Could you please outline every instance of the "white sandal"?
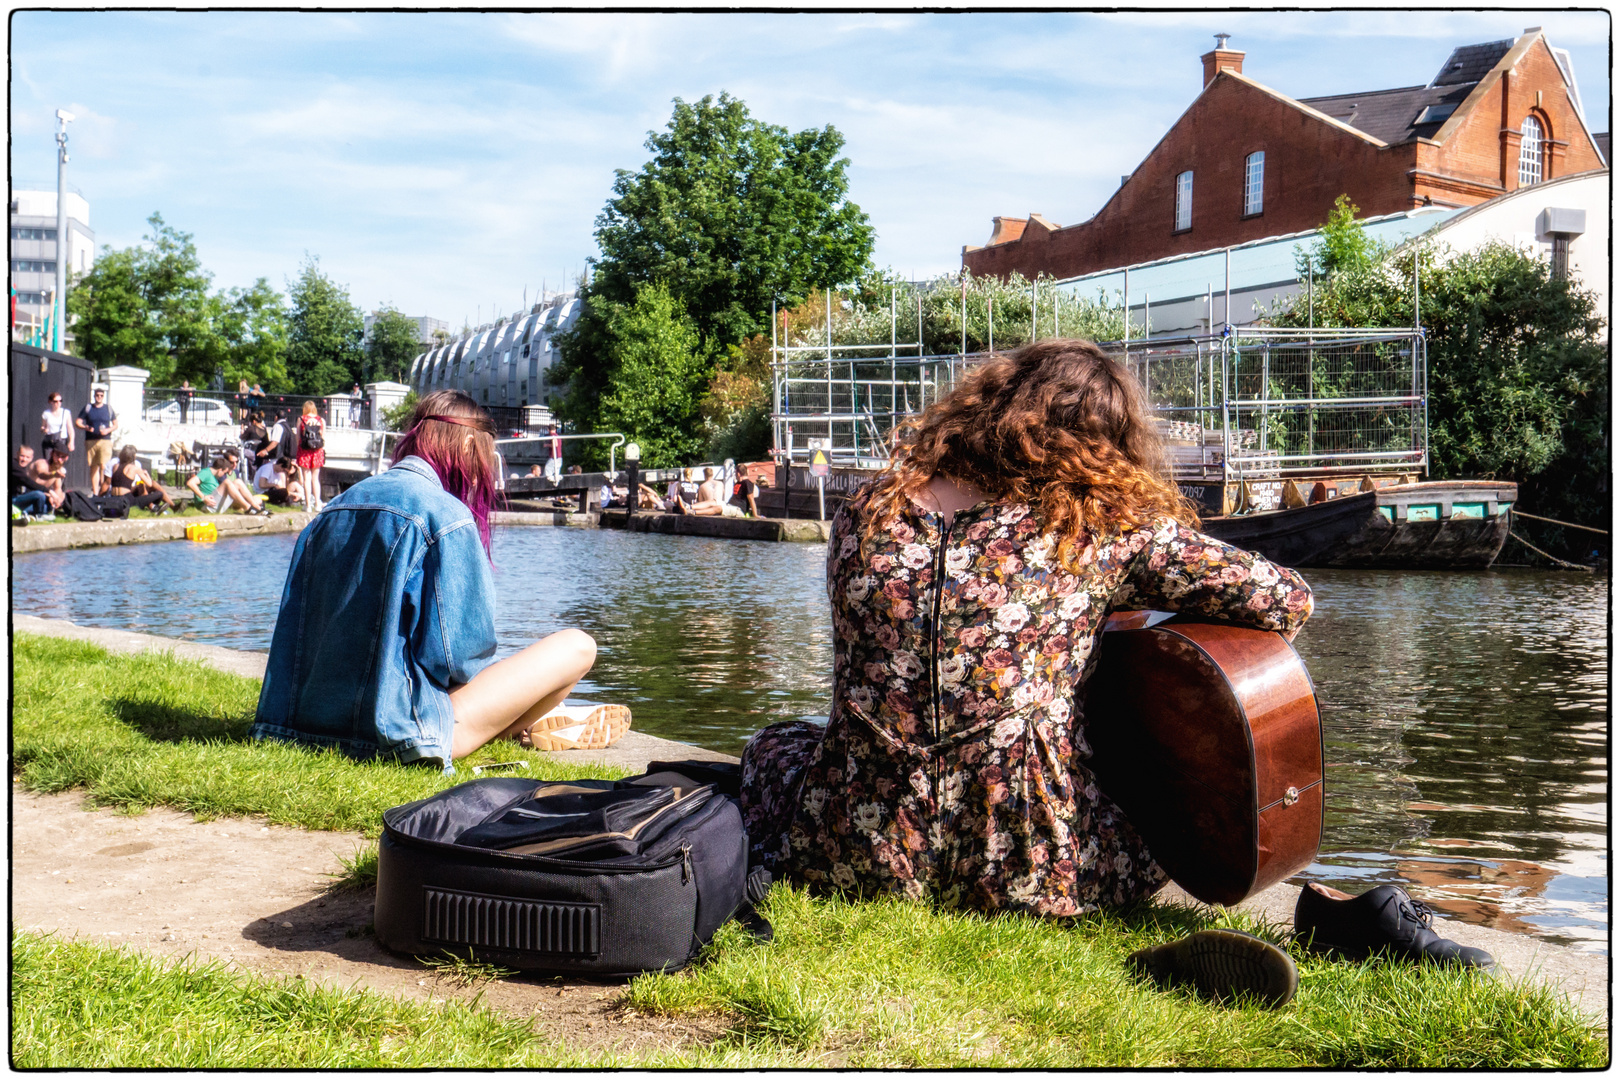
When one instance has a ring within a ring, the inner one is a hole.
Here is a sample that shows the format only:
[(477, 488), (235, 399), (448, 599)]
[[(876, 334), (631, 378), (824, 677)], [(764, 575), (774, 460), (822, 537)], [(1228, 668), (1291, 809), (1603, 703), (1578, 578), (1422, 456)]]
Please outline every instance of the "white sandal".
[(631, 711), (627, 706), (612, 704), (599, 705), (559, 706), (539, 718), (526, 730), (519, 732), (514, 738), (522, 745), (540, 750), (553, 751), (606, 748), (618, 740), (631, 727)]

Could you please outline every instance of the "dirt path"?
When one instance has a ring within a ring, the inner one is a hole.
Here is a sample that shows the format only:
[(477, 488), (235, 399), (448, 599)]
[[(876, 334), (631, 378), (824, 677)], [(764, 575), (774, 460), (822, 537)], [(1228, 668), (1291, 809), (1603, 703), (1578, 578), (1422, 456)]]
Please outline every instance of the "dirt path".
[(326, 892), (344, 857), (367, 842), (358, 834), (304, 831), (241, 818), (198, 822), (188, 815), (163, 808), (132, 816), (105, 809), (84, 812), (81, 792), (40, 797), (12, 786), (12, 927), (135, 947), (166, 958), (218, 959), (242, 970), (269, 976), (299, 976), (341, 987), (355, 986), (415, 999), (472, 998), (479, 990), (490, 1008), (532, 1019), (539, 1030), (577, 1049), (616, 1048), (632, 1054), (711, 1040), (726, 1028), (722, 1020), (688, 1022), (641, 1016), (617, 1007), (621, 986), (524, 975), (485, 983), (475, 989), (459, 986), (412, 959), (382, 950), (371, 933), (373, 894)]

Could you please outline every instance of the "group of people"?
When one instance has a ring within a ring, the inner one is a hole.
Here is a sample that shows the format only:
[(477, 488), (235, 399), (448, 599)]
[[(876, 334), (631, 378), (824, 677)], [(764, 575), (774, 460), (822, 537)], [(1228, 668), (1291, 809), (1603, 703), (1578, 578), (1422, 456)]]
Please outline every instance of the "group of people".
[(320, 472), (325, 463), (325, 423), (314, 400), (306, 400), (296, 417), (290, 411), (276, 415), (267, 425), (263, 411), (256, 411), (248, 415), (240, 432), (241, 444), (248, 454), (249, 473), (253, 492), (277, 505), (298, 506), (315, 513), (322, 507)]
[[(1095, 671), (1102, 627), (1113, 610), (1164, 609), (1295, 636), (1313, 612), (1313, 593), (1299, 573), (1197, 532), (1198, 513), (1169, 478), (1144, 392), (1131, 374), (1088, 341), (1046, 340), (988, 360), (901, 432), (890, 467), (851, 495), (834, 517), (826, 575), (834, 628), (829, 722), (786, 721), (755, 733), (741, 756), (741, 803), (753, 864), (817, 890), (930, 901), (946, 907), (1060, 918), (1144, 900), (1168, 881), (1142, 836), (1091, 774), (1083, 686)], [(629, 724), (619, 706), (562, 708), (571, 689), (593, 666), (596, 643), (580, 630), (563, 630), (497, 662), (489, 514), (496, 502), (493, 433), (481, 409), (462, 391), (436, 391), (419, 402), (390, 470), (341, 494), (298, 540), (272, 644), (253, 736), (440, 766), (503, 736), (540, 745), (603, 745)], [(1300, 935), (1345, 951), (1490, 967), (1490, 955), (1439, 937), (1425, 909), (1395, 885), (1352, 896), (1311, 884), (1295, 913)], [(1159, 983), (1188, 982), (1217, 997), (1248, 993), (1273, 1006), (1289, 1000), (1299, 981), (1292, 960), (1272, 943), (1234, 930), (1208, 930), (1131, 955), (1132, 968)], [(666, 497), (681, 512), (726, 513), (723, 489), (709, 469), (693, 498), (673, 484)]]
[[(92, 400), (75, 415), (64, 407), (62, 393), (52, 392), (40, 420), (40, 452), (26, 444), (20, 445), (10, 467), (11, 500), (15, 513), (29, 519), (50, 517), (67, 503), (67, 465), (82, 432), (89, 475), (89, 499), (123, 499), (123, 505), (160, 513), (177, 509), (177, 502), (139, 463), (135, 446), (127, 444), (114, 453), (113, 446), (121, 421), (106, 400), (106, 389), (98, 386), (92, 390)], [(266, 503), (317, 511), (322, 507), (320, 472), (325, 463), (325, 424), (314, 401), (305, 401), (300, 412), (277, 415), (267, 427), (265, 413), (256, 409), (245, 413), (239, 436), (243, 449), (225, 448), (210, 459), (184, 484), (191, 494), (189, 505), (205, 512), (267, 514)]]

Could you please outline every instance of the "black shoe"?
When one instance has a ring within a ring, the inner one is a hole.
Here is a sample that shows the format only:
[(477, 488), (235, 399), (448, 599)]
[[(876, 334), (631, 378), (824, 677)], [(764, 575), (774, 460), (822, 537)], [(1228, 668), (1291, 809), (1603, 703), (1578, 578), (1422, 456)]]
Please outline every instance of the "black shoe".
[(1352, 959), (1365, 959), (1382, 950), (1397, 958), (1416, 961), (1421, 960), (1485, 969), (1494, 968), (1496, 960), (1483, 949), (1464, 946), (1440, 936), (1432, 930), (1433, 910), (1411, 897), (1402, 888), (1392, 885), (1379, 886), (1351, 899), (1336, 900), (1307, 885), (1301, 892), (1295, 909), (1295, 937), (1312, 950), (1336, 952)]
[(1269, 1007), (1279, 1007), (1293, 998), (1298, 986), (1298, 972), (1292, 960), (1279, 948), (1253, 935), (1234, 930), (1214, 929), (1199, 931), (1183, 939), (1131, 953), (1126, 963), (1138, 975), (1148, 977), (1161, 987), (1191, 982), (1200, 994), (1220, 1000), (1233, 1000), (1246, 995)]

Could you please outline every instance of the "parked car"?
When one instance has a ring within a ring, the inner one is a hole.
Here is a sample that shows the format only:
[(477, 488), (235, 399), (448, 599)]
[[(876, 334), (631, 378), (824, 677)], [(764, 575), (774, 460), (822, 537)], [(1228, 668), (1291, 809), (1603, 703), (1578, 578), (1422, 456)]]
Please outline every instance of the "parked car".
[[(186, 420), (188, 424), (216, 425), (222, 426), (233, 425), (235, 421), (231, 410), (225, 403), (217, 399), (197, 397), (192, 399)], [(144, 412), (144, 419), (149, 422), (167, 424), (177, 424), (181, 422), (180, 407), (177, 400), (171, 399), (158, 405), (149, 407)]]

